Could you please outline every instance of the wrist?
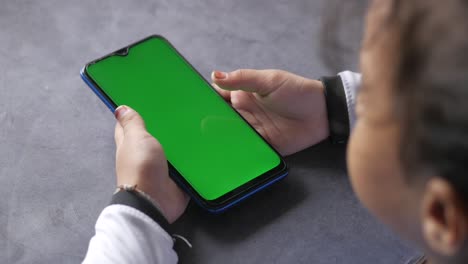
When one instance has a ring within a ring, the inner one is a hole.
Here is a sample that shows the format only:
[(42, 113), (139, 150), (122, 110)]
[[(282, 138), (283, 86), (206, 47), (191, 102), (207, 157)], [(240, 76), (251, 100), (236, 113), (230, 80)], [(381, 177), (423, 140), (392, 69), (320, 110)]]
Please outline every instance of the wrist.
[(149, 177), (141, 176), (137, 176), (130, 179), (124, 179), (118, 180), (117, 184), (118, 186), (115, 193), (118, 193), (119, 190), (128, 191), (135, 193), (140, 197), (148, 201), (154, 207), (158, 210), (158, 211), (164, 218), (167, 222), (172, 223), (170, 220), (170, 216), (167, 212), (167, 210), (164, 205), (164, 200), (161, 200), (161, 195), (155, 190), (153, 182), (156, 180), (152, 179), (153, 178), (147, 179)]
[(134, 193), (143, 199), (144, 199), (148, 202), (156, 209), (167, 219), (162, 208), (159, 203), (146, 192), (137, 187), (139, 186), (137, 185), (133, 185), (124, 184), (117, 186), (117, 187), (114, 193), (115, 194), (121, 191), (133, 192)]
[[(170, 206), (171, 204), (166, 200), (168, 200), (166, 196), (171, 195), (171, 194), (161, 190), (155, 190), (155, 188), (151, 188), (152, 185), (143, 183), (140, 184), (142, 185), (138, 185), (140, 190), (147, 195), (147, 199), (152, 201), (164, 217), (170, 224), (174, 222), (175, 220), (171, 213)], [(167, 205), (169, 204), (169, 208)]]
[(127, 185), (119, 186), (113, 196), (110, 205), (123, 205), (131, 207), (143, 213), (149, 217), (154, 221), (160, 225), (166, 232), (170, 233), (170, 224), (167, 219), (160, 210), (155, 205), (152, 201), (148, 199), (146, 195), (142, 195), (142, 191), (137, 189), (135, 186)]
[(320, 106), (322, 107), (318, 110), (319, 114), (319, 126), (316, 126), (323, 129), (318, 133), (318, 142), (325, 140), (330, 137), (330, 131), (328, 113), (326, 99), (326, 92), (325, 87), (323, 82), (319, 80), (311, 80), (314, 81), (314, 86), (318, 87), (320, 102), (321, 102)]
[(307, 79), (305, 84), (313, 90), (315, 95), (314, 96), (315, 101), (313, 102), (315, 107), (313, 118), (311, 121), (311, 127), (313, 127), (314, 136), (312, 140), (311, 146), (326, 139), (330, 137), (329, 121), (326, 100), (326, 94), (325, 87), (322, 81), (313, 79)]
[(164, 177), (160, 177), (160, 180), (156, 182), (156, 180), (152, 178), (147, 179), (146, 177), (142, 177), (141, 181), (139, 181), (139, 189), (146, 193), (148, 196), (158, 204), (160, 211), (170, 224), (171, 224), (177, 220), (185, 210), (189, 200), (187, 195), (182, 191), (179, 188), (171, 178), (168, 175)]

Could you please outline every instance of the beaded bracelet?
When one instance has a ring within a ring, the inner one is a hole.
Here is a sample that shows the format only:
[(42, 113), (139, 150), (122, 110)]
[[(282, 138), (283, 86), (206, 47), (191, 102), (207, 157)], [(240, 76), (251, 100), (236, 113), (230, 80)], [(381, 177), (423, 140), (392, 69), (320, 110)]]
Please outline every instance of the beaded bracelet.
[(163, 212), (160, 205), (146, 193), (141, 190), (137, 188), (137, 185), (121, 184), (123, 185), (118, 185), (114, 193), (115, 194), (120, 191), (136, 192), (137, 193), (150, 202), (159, 212), (163, 213)]

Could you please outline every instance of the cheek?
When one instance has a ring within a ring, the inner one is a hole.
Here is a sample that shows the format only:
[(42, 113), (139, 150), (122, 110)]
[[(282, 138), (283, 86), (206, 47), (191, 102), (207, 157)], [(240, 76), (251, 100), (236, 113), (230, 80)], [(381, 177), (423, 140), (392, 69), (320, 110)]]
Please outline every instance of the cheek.
[(375, 190), (380, 188), (375, 172), (376, 171), (375, 164), (370, 160), (372, 151), (370, 141), (366, 139), (362, 132), (361, 126), (357, 124), (350, 138), (347, 153), (347, 159), (349, 175), (350, 177), (352, 186), (357, 196), (364, 205), (371, 211), (380, 204), (378, 200), (382, 197), (376, 194)]
[(403, 206), (405, 186), (402, 175), (399, 171), (399, 163), (397, 157), (397, 142), (396, 137), (392, 128), (381, 128), (371, 127), (361, 120), (357, 123), (350, 139), (347, 156), (348, 166), (351, 181), (354, 191), (365, 207), (382, 221), (398, 229), (402, 224)]

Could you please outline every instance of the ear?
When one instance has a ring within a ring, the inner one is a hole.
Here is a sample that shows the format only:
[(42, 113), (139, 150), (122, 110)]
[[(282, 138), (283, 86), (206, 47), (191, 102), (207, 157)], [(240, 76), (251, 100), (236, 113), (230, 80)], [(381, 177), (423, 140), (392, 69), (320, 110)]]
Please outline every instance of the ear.
[(422, 207), (422, 221), (423, 235), (428, 245), (434, 252), (443, 256), (452, 256), (461, 250), (465, 242), (468, 238), (468, 222), (466, 212), (466, 207), (463, 203), (450, 183), (441, 177), (433, 177), (427, 181), (423, 196)]

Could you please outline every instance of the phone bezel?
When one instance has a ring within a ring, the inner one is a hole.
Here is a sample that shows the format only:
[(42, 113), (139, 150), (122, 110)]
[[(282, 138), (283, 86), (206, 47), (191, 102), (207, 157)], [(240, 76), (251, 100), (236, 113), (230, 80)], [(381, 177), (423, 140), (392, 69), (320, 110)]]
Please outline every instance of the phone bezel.
[[(235, 108), (228, 104), (241, 119), (248, 124), (251, 128), (269, 147), (273, 149), (280, 159), (280, 163), (278, 166), (229, 192), (214, 200), (207, 200), (203, 198), (177, 170), (168, 160), (169, 169), (169, 173), (172, 179), (182, 188), (201, 206), (213, 213), (219, 213), (259, 191), (276, 182), (284, 178), (288, 173), (288, 167), (281, 155), (244, 119)], [(224, 101), (222, 97), (198, 71), (166, 38), (160, 35), (152, 35), (115, 51), (88, 63), (81, 71), (82, 78), (95, 93), (106, 105), (112, 112), (118, 107), (110, 97), (106, 93), (91, 77), (87, 71), (88, 67), (112, 56), (123, 56), (119, 54), (123, 50), (127, 51), (125, 57), (129, 52), (132, 47), (149, 40), (153, 38), (158, 38), (163, 40), (191, 67), (193, 71), (201, 77), (212, 90), (218, 95), (220, 99)]]

